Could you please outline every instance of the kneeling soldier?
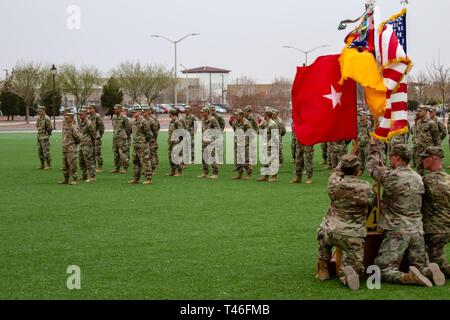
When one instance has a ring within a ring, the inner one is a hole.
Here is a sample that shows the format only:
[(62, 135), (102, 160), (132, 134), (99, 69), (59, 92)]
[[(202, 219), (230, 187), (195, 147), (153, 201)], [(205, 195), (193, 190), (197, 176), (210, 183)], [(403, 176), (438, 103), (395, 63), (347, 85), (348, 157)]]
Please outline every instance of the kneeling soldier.
[(363, 274), (364, 270), (363, 262), (364, 254), (364, 240), (367, 231), (366, 224), (366, 217), (369, 207), (373, 205), (375, 197), (371, 186), (368, 182), (361, 180), (356, 177), (360, 166), (357, 156), (349, 154), (342, 157), (339, 163), (330, 177), (328, 183), (328, 191), (331, 202), (326, 215), (317, 232), (317, 239), (319, 246), (316, 278), (320, 280), (326, 280), (330, 278), (328, 270), (328, 264), (331, 258), (331, 251), (333, 246), (338, 247), (343, 251), (343, 269), (339, 271), (340, 281), (351, 289), (355, 290), (359, 289), (359, 276)]

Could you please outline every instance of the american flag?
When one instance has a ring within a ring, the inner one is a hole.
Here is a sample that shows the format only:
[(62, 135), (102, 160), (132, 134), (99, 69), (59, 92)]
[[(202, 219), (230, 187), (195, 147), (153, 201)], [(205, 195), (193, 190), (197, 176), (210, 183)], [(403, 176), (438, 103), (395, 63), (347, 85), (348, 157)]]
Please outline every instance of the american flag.
[(384, 114), (380, 119), (379, 126), (375, 132), (375, 136), (380, 139), (385, 140), (395, 135), (407, 132), (407, 83), (406, 76), (411, 66), (411, 61), (407, 56), (406, 49), (406, 9), (403, 9), (400, 13), (381, 24), (377, 56), (382, 67), (382, 72), (384, 83), (387, 89), (386, 96), (386, 110)]

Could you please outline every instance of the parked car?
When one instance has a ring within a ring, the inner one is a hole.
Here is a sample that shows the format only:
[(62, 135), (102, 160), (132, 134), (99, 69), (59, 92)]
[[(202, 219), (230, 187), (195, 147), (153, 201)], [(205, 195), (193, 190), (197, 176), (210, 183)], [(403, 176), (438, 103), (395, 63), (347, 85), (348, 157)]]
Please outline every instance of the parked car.
[[(77, 108), (75, 107), (70, 107), (70, 112), (74, 114), (77, 114)], [(59, 110), (60, 114), (62, 115), (64, 112), (65, 108), (68, 108), (65, 106), (61, 106)]]
[(152, 106), (155, 113), (158, 114), (162, 114), (166, 113), (166, 110), (159, 105), (154, 105)]
[(215, 108), (217, 113), (223, 114), (227, 114), (228, 112), (228, 110), (224, 108), (223, 107), (218, 105), (214, 105), (214, 109)]
[(231, 112), (231, 107), (227, 104), (214, 104), (216, 105), (226, 110), (227, 110), (228, 113)]
[(177, 109), (180, 113), (184, 113), (186, 112), (185, 107), (187, 105), (183, 104), (172, 105), (174, 104), (170, 105), (173, 107), (171, 108)]

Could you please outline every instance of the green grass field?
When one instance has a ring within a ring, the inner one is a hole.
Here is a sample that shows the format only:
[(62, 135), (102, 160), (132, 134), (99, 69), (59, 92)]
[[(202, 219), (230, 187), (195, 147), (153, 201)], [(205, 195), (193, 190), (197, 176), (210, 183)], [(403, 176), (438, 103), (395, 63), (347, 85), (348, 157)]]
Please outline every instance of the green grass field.
[[(254, 181), (234, 181), (230, 179), (234, 173), (231, 165), (221, 165), (220, 180), (195, 179), (201, 172), (200, 165), (190, 166), (182, 178), (164, 177), (168, 169), (165, 132), (160, 137), (160, 168), (152, 186), (126, 184), (132, 175), (99, 174), (96, 183), (73, 186), (59, 185), (55, 182), (61, 179), (61, 133), (52, 136), (52, 152), (54, 169), (50, 171), (35, 171), (38, 161), (34, 134), (0, 134), (0, 167), (2, 171), (0, 182), (0, 299), (446, 299), (450, 298), (450, 286), (427, 288), (382, 284), (382, 290), (369, 290), (364, 286), (359, 292), (351, 292), (336, 279), (321, 283), (314, 279), (316, 256), (315, 233), (329, 203), (326, 188), (328, 173), (320, 164), (320, 147), (316, 148), (314, 185), (290, 185), (293, 168), (289, 150), (290, 137), (285, 138), (285, 156), (288, 162), (281, 170), (278, 183), (258, 183)], [(68, 265), (78, 265), (81, 269), (81, 290), (68, 290), (66, 286)], [(106, 172), (112, 169), (111, 134), (105, 134), (103, 152)], [(448, 142), (445, 146), (448, 157)]]

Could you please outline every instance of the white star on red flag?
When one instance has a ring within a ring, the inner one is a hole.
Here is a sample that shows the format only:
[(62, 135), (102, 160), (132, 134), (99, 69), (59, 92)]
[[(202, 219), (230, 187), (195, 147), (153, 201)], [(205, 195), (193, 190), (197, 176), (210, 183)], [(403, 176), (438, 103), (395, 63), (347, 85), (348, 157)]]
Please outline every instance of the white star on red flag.
[(342, 92), (337, 92), (334, 88), (332, 84), (331, 87), (331, 93), (326, 95), (324, 95), (324, 97), (331, 100), (333, 105), (333, 110), (338, 104), (342, 104), (341, 103)]

